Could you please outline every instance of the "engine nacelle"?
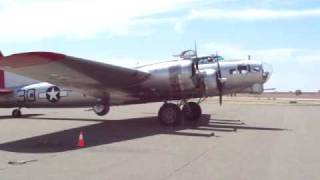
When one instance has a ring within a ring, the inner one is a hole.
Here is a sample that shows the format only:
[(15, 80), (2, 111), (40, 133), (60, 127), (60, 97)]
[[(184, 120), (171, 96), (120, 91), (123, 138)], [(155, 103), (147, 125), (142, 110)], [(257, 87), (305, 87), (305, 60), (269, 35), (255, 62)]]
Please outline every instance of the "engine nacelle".
[(216, 71), (212, 69), (213, 70), (209, 69), (205, 69), (207, 70), (201, 72), (201, 75), (203, 79), (205, 86), (205, 93), (207, 96), (211, 96), (216, 95), (218, 94), (217, 87)]
[(173, 61), (151, 65), (144, 67), (139, 68), (139, 70), (145, 71), (151, 74), (148, 80), (141, 85), (146, 88), (150, 88), (152, 90), (161, 94), (165, 94), (173, 92), (182, 92), (186, 90), (191, 90), (196, 87), (196, 83), (192, 78), (195, 72), (192, 61)]

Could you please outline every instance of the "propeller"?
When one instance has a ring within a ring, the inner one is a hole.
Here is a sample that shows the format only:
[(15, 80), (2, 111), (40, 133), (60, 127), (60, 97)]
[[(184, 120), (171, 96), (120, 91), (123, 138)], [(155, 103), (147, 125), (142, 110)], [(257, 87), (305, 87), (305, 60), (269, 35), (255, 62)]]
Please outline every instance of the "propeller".
[(216, 61), (217, 65), (216, 78), (217, 87), (219, 96), (219, 103), (221, 107), (222, 104), (222, 98), (223, 94), (224, 82), (222, 82), (221, 68), (220, 65), (219, 60), (218, 53), (216, 53)]
[(197, 70), (199, 70), (199, 66), (198, 68), (199, 62), (197, 48), (197, 43), (195, 40), (194, 45), (195, 61), (196, 69)]

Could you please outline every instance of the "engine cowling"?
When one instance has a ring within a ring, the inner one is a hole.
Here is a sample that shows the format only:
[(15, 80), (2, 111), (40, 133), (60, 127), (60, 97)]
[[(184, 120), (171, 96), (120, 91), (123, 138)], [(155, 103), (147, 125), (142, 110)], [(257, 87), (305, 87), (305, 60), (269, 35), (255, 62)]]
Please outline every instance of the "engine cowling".
[(141, 85), (146, 88), (150, 88), (155, 91), (159, 92), (160, 94), (164, 94), (172, 92), (182, 92), (186, 90), (191, 90), (195, 88), (196, 84), (192, 78), (195, 72), (192, 61), (173, 61), (148, 66), (147, 67), (143, 67), (139, 69), (147, 72), (151, 74), (148, 80)]
[(217, 94), (218, 93), (217, 88), (216, 75), (216, 71), (212, 69), (211, 71), (211, 69), (207, 69), (207, 70), (201, 72), (201, 75), (203, 79), (205, 86), (205, 94), (208, 96), (212, 96)]

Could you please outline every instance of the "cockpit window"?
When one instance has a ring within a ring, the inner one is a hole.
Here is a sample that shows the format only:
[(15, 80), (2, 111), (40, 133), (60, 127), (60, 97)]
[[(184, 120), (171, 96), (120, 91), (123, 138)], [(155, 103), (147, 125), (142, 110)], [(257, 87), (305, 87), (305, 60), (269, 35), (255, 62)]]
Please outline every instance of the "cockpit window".
[(221, 61), (225, 59), (221, 56), (205, 56), (203, 57), (198, 57), (199, 63), (200, 64), (211, 64), (217, 62), (217, 60)]
[(247, 66), (241, 65), (239, 65), (238, 68), (239, 71), (247, 70)]
[(200, 57), (198, 58), (199, 62), (199, 64), (209, 64), (213, 63), (213, 58), (209, 56), (210, 57)]
[(229, 72), (229, 74), (234, 75), (234, 74), (238, 74), (238, 71), (235, 69), (230, 69)]
[(260, 72), (261, 70), (262, 69), (258, 66), (253, 66), (252, 69), (253, 72)]
[(238, 65), (238, 71), (242, 74), (246, 74), (248, 71), (248, 67), (245, 65)]

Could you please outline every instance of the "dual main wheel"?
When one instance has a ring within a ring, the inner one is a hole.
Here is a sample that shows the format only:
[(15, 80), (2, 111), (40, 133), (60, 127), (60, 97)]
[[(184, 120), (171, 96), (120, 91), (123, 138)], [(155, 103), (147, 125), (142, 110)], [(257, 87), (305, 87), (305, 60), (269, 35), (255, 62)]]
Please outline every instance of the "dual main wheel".
[(183, 106), (182, 110), (180, 109), (178, 105), (170, 103), (165, 103), (160, 109), (158, 115), (158, 120), (163, 124), (167, 126), (175, 126), (181, 123), (182, 118), (183, 118), (188, 121), (196, 121), (200, 118), (202, 111), (201, 113), (201, 108), (198, 104), (193, 102), (189, 102)]
[(194, 121), (199, 120), (199, 119), (201, 116), (202, 112), (201, 108), (198, 103), (192, 102), (190, 102), (183, 106), (183, 107), (182, 111), (184, 115), (184, 119), (188, 121)]

